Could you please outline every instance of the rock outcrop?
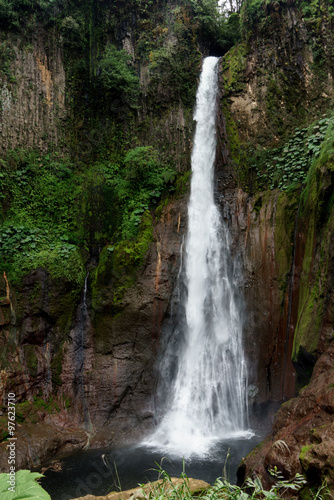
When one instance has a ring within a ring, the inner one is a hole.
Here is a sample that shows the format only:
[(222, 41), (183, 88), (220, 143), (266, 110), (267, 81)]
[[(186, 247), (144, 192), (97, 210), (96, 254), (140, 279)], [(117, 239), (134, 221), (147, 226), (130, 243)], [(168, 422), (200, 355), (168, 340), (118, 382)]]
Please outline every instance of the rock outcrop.
[(145, 500), (157, 492), (166, 496), (176, 490), (178, 490), (178, 494), (182, 494), (183, 491), (185, 495), (190, 493), (191, 495), (200, 494), (210, 487), (210, 485), (204, 481), (190, 478), (184, 479), (171, 477), (167, 482), (160, 480), (144, 485), (140, 488), (135, 488), (130, 490), (117, 492), (112, 492), (105, 496), (100, 496), (88, 495), (74, 499), (72, 500), (131, 500), (140, 499)]
[(308, 482), (308, 487), (319, 487), (324, 482), (332, 490), (334, 486), (334, 471), (333, 460), (334, 438), (333, 418), (334, 406), (334, 343), (332, 342), (328, 349), (322, 354), (315, 365), (310, 383), (301, 391), (298, 397), (291, 399), (282, 405), (276, 416), (273, 428), (269, 437), (243, 460), (238, 469), (238, 481), (242, 484), (246, 476), (259, 476), (265, 487), (270, 487), (274, 480), (270, 472), (276, 467), (283, 475), (285, 479), (293, 479), (296, 473), (304, 474)]

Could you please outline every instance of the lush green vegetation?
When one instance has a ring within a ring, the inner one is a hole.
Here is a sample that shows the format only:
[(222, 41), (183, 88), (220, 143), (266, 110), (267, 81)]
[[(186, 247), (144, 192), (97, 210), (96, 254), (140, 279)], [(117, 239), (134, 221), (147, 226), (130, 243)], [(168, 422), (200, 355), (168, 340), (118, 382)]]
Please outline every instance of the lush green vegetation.
[(0, 185), (2, 211), (0, 213), (0, 241), (1, 267), (16, 281), (32, 269), (44, 266), (54, 278), (62, 278), (82, 284), (85, 275), (84, 268), (87, 252), (97, 245), (133, 239), (137, 235), (142, 215), (152, 204), (156, 204), (163, 192), (174, 190), (173, 183), (176, 177), (176, 171), (170, 165), (162, 160), (155, 149), (149, 146), (132, 148), (123, 156), (105, 152), (104, 156), (110, 160), (102, 158), (91, 165), (89, 169), (55, 153), (44, 155), (32, 150), (11, 150), (1, 164)]
[(119, 229), (119, 233), (122, 239), (130, 239), (137, 234), (142, 215), (149, 207), (151, 203), (156, 204), (162, 193), (166, 188), (170, 191), (174, 190), (173, 183), (176, 177), (176, 172), (172, 167), (165, 164), (159, 158), (158, 152), (150, 146), (143, 146), (129, 150), (126, 154), (121, 164), (116, 164), (109, 162), (103, 165), (107, 185), (111, 186), (115, 192), (121, 208), (122, 216), (122, 221)]
[(188, 4), (192, 11), (192, 16), (198, 25), (199, 35), (205, 44), (209, 45), (211, 49), (219, 55), (222, 55), (234, 45), (240, 41), (240, 32), (239, 13), (226, 11), (222, 13), (218, 8), (217, 1), (213, 0), (203, 0), (199, 1), (195, 0), (188, 0), (187, 4)]
[(114, 45), (109, 44), (106, 47), (99, 65), (100, 71), (100, 79), (106, 100), (110, 101), (121, 98), (125, 95), (129, 105), (135, 105), (137, 102), (139, 94), (139, 79), (134, 73), (134, 69), (129, 64), (131, 56), (123, 50), (119, 51)]
[[(276, 481), (269, 491), (264, 490), (260, 480), (257, 478), (253, 480), (247, 479), (246, 484), (242, 487), (231, 484), (225, 479), (217, 479), (214, 485), (207, 489), (194, 489), (185, 473), (182, 473), (180, 481), (174, 482), (167, 472), (160, 469), (159, 473), (160, 479), (156, 482), (140, 485), (141, 489), (141, 498), (149, 500), (162, 500), (166, 499), (175, 500), (189, 500), (193, 499), (212, 500), (224, 499), (229, 500), (255, 500), (265, 498), (272, 500), (277, 500), (284, 497), (287, 492), (289, 494), (300, 491), (305, 483), (303, 476), (297, 474), (293, 480), (289, 481), (283, 479), (276, 471), (272, 471), (273, 477), (276, 477)], [(0, 474), (0, 490), (3, 500), (35, 499), (42, 500), (50, 500), (50, 496), (36, 481), (43, 476), (38, 473), (33, 473), (27, 470), (21, 470), (16, 472), (15, 481), (15, 492), (8, 491), (8, 474)], [(323, 485), (313, 496), (314, 499), (323, 500), (328, 494), (327, 488)], [(115, 481), (117, 489), (120, 489), (119, 480), (116, 470), (116, 477)]]
[(1, 220), (0, 239), (1, 266), (9, 273), (10, 277), (17, 280), (24, 274), (37, 267), (46, 267), (55, 278), (64, 277), (71, 281), (82, 282), (83, 276), (83, 260), (77, 245), (80, 238), (80, 231), (77, 223), (78, 211), (77, 204), (80, 190), (73, 167), (69, 159), (59, 157), (56, 153), (52, 155), (42, 155), (33, 151), (16, 150), (9, 152), (5, 159), (1, 161), (0, 186), (2, 211), (0, 216)]
[(305, 183), (308, 171), (320, 155), (324, 156), (329, 149), (328, 145), (332, 138), (333, 134), (334, 116), (330, 118), (322, 118), (308, 127), (295, 129), (295, 133), (289, 140), (279, 147), (271, 149), (260, 148), (256, 150), (250, 148), (248, 152), (250, 157), (249, 164), (256, 176), (256, 184), (258, 189), (264, 189), (267, 187), (271, 189), (278, 188), (284, 190), (296, 188)]
[[(289, 5), (288, 0), (281, 0), (279, 3), (274, 0), (244, 0), (241, 9), (241, 30), (244, 37), (248, 36), (254, 28), (261, 29), (269, 26), (279, 20), (278, 13), (282, 5)], [(330, 21), (334, 18), (334, 8), (332, 0), (302, 0), (297, 4), (299, 4), (302, 14), (306, 22), (313, 24), (315, 28), (321, 21), (323, 14), (326, 13), (327, 20)]]

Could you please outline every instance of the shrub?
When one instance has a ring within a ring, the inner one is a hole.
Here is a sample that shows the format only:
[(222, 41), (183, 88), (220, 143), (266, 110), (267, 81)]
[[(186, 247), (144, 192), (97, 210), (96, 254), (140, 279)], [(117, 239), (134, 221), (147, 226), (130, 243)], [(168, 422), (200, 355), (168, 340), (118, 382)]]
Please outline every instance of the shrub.
[(139, 79), (135, 74), (134, 68), (130, 64), (131, 56), (123, 50), (118, 50), (113, 44), (107, 45), (104, 53), (99, 65), (99, 79), (102, 85), (103, 90), (107, 99), (115, 99), (120, 98), (126, 101), (127, 104), (132, 107), (136, 105), (139, 94)]

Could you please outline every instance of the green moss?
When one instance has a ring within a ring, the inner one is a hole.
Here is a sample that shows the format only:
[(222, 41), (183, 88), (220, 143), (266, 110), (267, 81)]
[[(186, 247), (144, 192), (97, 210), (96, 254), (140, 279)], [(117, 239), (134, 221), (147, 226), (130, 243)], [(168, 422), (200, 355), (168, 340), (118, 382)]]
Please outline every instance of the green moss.
[[(41, 413), (54, 414), (59, 413), (62, 404), (51, 397), (46, 401), (42, 398), (34, 397), (34, 399), (32, 402), (28, 401), (21, 402), (16, 404), (16, 423), (21, 424), (26, 423), (35, 424), (40, 421), (41, 417)], [(8, 433), (7, 431), (8, 425), (8, 421), (7, 417), (0, 417), (0, 441), (2, 441), (8, 437)]]
[(331, 253), (331, 236), (334, 230), (333, 193), (334, 176), (332, 172), (334, 167), (334, 141), (333, 137), (334, 127), (330, 120), (329, 125), (318, 157), (313, 163), (309, 171), (305, 188), (302, 194), (301, 214), (305, 229), (306, 237), (299, 292), (298, 317), (295, 333), (293, 349), (293, 360), (297, 361), (299, 350), (301, 346), (308, 352), (312, 354), (316, 351), (324, 314), (326, 297), (330, 291), (331, 286), (328, 280), (328, 269), (330, 265)]
[(104, 248), (100, 255), (99, 264), (94, 273), (92, 285), (92, 304), (94, 308), (98, 309), (103, 298), (105, 292), (104, 288), (111, 282), (112, 286), (111, 291), (111, 301), (114, 308), (114, 314), (119, 314), (120, 310), (118, 307), (121, 302), (126, 290), (134, 283), (137, 271), (142, 264), (150, 244), (153, 239), (152, 224), (152, 214), (148, 211), (143, 214), (137, 238), (131, 241), (122, 241), (113, 246), (109, 245)]
[(33, 403), (33, 407), (38, 410), (46, 411), (48, 413), (52, 414), (60, 412), (60, 408), (59, 404), (52, 396), (46, 401), (43, 399), (35, 396), (34, 399)]
[(260, 209), (261, 209), (263, 204), (263, 200), (261, 195), (258, 195), (255, 199), (253, 207), (256, 213), (259, 213)]
[(249, 163), (246, 158), (246, 149), (240, 139), (239, 135), (238, 128), (231, 114), (230, 108), (227, 99), (224, 97), (221, 102), (221, 112), (225, 118), (226, 124), (226, 132), (228, 140), (228, 147), (231, 158), (234, 164), (238, 184), (246, 191), (253, 193), (253, 178), (252, 173), (250, 170)]
[(283, 403), (280, 408), (284, 408), (286, 410), (288, 409), (295, 404), (296, 399), (294, 398), (291, 399)]
[(77, 287), (75, 283), (66, 283), (66, 287), (65, 290), (60, 289), (55, 291), (53, 295), (51, 290), (51, 314), (56, 320), (57, 326), (63, 337), (68, 334), (73, 324), (74, 314), (79, 302), (82, 289), (82, 282)]
[(244, 71), (245, 73), (247, 59), (246, 59), (248, 51), (247, 47), (243, 42), (234, 47), (224, 56), (223, 61), (224, 83), (224, 88), (227, 93), (232, 92), (236, 92), (241, 91), (245, 87), (244, 76)]
[(301, 450), (299, 457), (299, 459), (301, 463), (304, 470), (307, 470), (308, 468), (308, 456), (313, 449), (315, 445), (313, 444), (309, 445), (307, 445), (302, 447)]
[(278, 271), (281, 294), (281, 299), (283, 299), (287, 287), (291, 265), (293, 250), (293, 242), (297, 208), (298, 200), (296, 196), (292, 197), (283, 192), (278, 195), (276, 207), (275, 228), (275, 259)]

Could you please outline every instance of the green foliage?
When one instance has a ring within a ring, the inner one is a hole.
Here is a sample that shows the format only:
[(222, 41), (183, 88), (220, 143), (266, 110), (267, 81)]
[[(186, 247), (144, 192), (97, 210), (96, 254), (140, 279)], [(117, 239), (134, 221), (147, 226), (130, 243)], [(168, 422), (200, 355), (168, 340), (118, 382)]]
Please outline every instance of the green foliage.
[[(16, 83), (11, 73), (11, 64), (15, 57), (15, 50), (11, 46), (11, 44), (7, 41), (2, 41), (0, 44), (0, 75), (6, 77), (7, 81), (11, 83)], [(1, 8), (1, 3), (0, 6)]]
[[(177, 101), (181, 100), (185, 106), (191, 106), (195, 100), (197, 68), (200, 58), (200, 53), (192, 51), (188, 44), (183, 43), (180, 47), (170, 44), (165, 47), (154, 49), (149, 53), (151, 82), (149, 93), (149, 97), (156, 108), (165, 107), (170, 105), (170, 97)], [(165, 97), (161, 92), (157, 93), (157, 89), (161, 89), (165, 88), (168, 93)]]
[(94, 273), (92, 286), (93, 298), (93, 307), (97, 308), (101, 299), (103, 300), (103, 290), (102, 286), (112, 279), (112, 292), (113, 316), (115, 317), (120, 311), (119, 305), (123, 299), (124, 293), (134, 282), (137, 271), (142, 264), (150, 244), (153, 239), (152, 228), (152, 216), (148, 210), (141, 216), (141, 222), (137, 231), (138, 235), (130, 240), (124, 240), (119, 242), (114, 245), (107, 245), (100, 254), (99, 259), (99, 264)]
[(177, 196), (181, 196), (189, 192), (190, 181), (191, 177), (191, 172), (190, 170), (186, 172), (179, 175), (178, 176), (176, 180), (175, 187), (175, 195)]
[(27, 28), (30, 32), (34, 29), (37, 20), (45, 20), (51, 13), (56, 0), (0, 0), (0, 28), (5, 30), (20, 31)]
[(137, 236), (142, 214), (149, 208), (150, 203), (157, 203), (165, 189), (173, 189), (172, 184), (176, 176), (176, 172), (171, 167), (160, 160), (157, 151), (151, 146), (133, 148), (125, 154), (123, 161), (118, 164), (113, 164), (109, 162), (103, 164), (104, 174), (107, 183), (114, 191), (120, 206), (121, 218), (119, 232), (121, 239), (127, 240)]
[(0, 160), (2, 167), (0, 174), (0, 198), (2, 209), (0, 213), (0, 270), (6, 270), (12, 282), (19, 282), (24, 275), (39, 267), (45, 267), (54, 279), (64, 279), (81, 285), (85, 277), (83, 248), (105, 245), (109, 241), (131, 240), (137, 236), (143, 213), (160, 199), (163, 192), (174, 190), (173, 184), (177, 174), (169, 163), (161, 159), (155, 149), (150, 146), (129, 149), (124, 155), (116, 150), (111, 153), (104, 153), (105, 157), (114, 158), (114, 161), (100, 160), (80, 172), (82, 164), (75, 164), (70, 159), (54, 154), (41, 155), (31, 150), (20, 150), (10, 151), (4, 160)]
[(0, 173), (0, 198), (2, 209), (0, 216), (0, 252), (1, 256), (0, 267), (8, 271), (12, 280), (19, 281), (24, 274), (37, 267), (46, 267), (54, 278), (63, 278), (79, 283), (84, 280), (83, 262), (77, 243), (78, 225), (78, 199), (80, 199), (80, 187), (78, 183), (78, 177), (74, 175), (73, 166), (68, 159), (59, 157), (55, 154), (42, 156), (31, 150), (17, 150), (9, 152), (5, 160), (1, 160), (3, 169)]
[(247, 48), (246, 44), (242, 43), (232, 48), (229, 52), (224, 58), (223, 68), (224, 72), (224, 87), (227, 92), (236, 92), (240, 91), (244, 88), (245, 84), (243, 80), (243, 75), (245, 71), (247, 58)]
[(178, 500), (189, 500), (193, 499), (212, 500), (224, 499), (235, 500), (254, 500), (265, 498), (269, 500), (277, 500), (284, 497), (287, 492), (297, 492), (305, 485), (306, 481), (302, 475), (298, 474), (291, 480), (284, 480), (283, 476), (275, 470), (269, 471), (272, 475), (274, 484), (269, 491), (265, 490), (259, 478), (252, 479), (247, 478), (244, 486), (241, 487), (230, 483), (227, 479), (217, 479), (214, 485), (206, 490), (193, 491), (191, 484), (184, 471), (181, 475), (181, 480), (175, 483), (166, 471), (165, 472), (160, 466), (157, 470), (161, 479), (148, 485), (141, 485), (142, 490), (141, 494), (144, 499), (151, 500), (161, 500), (165, 499)]
[(51, 500), (50, 495), (35, 481), (44, 476), (38, 473), (27, 470), (20, 470), (15, 473), (15, 491), (8, 491), (9, 486), (8, 482), (8, 475), (5, 473), (0, 474), (0, 492), (2, 500), (30, 500)]
[(249, 163), (256, 173), (257, 177), (258, 187), (262, 188), (267, 186), (271, 189), (277, 188), (285, 190), (290, 190), (305, 182), (308, 171), (310, 167), (320, 155), (325, 158), (332, 154), (333, 135), (334, 117), (330, 118), (323, 118), (307, 128), (295, 129), (295, 132), (291, 139), (279, 147), (269, 150), (257, 150), (249, 149), (250, 157)]
[[(273, 21), (271, 15), (272, 13), (275, 18), (275, 12), (285, 6), (289, 5), (288, 0), (281, 0), (279, 3), (274, 0), (244, 0), (241, 10), (241, 29), (244, 37), (250, 34), (252, 30), (263, 28)], [(334, 17), (334, 7), (331, 0), (303, 0), (297, 3), (297, 4), (305, 21), (318, 31), (323, 19), (330, 20)], [(317, 58), (317, 51), (313, 53)], [(318, 46), (320, 50), (322, 49)]]
[(332, 18), (334, 14), (334, 8), (332, 0), (303, 0), (300, 2), (300, 6), (303, 13), (304, 18), (309, 22), (311, 22), (318, 26), (321, 22), (323, 13), (326, 13), (329, 18)]
[(53, 278), (65, 279), (79, 283), (82, 283), (84, 277), (83, 262), (79, 251), (77, 247), (62, 240), (57, 241), (56, 236), (52, 235), (47, 231), (43, 232), (37, 228), (30, 229), (23, 226), (13, 226), (9, 227), (5, 226), (4, 230), (0, 234), (0, 252), (2, 256), (3, 262), (0, 261), (0, 267), (10, 270), (13, 281), (17, 282), (21, 279), (22, 275), (29, 273), (30, 270), (40, 267), (46, 268), (50, 273)]
[(253, 25), (263, 19), (265, 14), (264, 5), (265, 7), (266, 0), (245, 0), (242, 7), (241, 12), (241, 16), (242, 30), (245, 34), (246, 29), (248, 31), (252, 29)]
[(70, 15), (63, 18), (59, 23), (60, 32), (65, 42), (67, 47), (74, 48), (78, 48), (83, 47), (86, 41), (85, 32), (85, 21), (82, 16), (74, 18)]
[(204, 43), (211, 46), (211, 50), (213, 50), (221, 55), (228, 51), (232, 46), (240, 41), (240, 22), (238, 13), (222, 14), (219, 9), (217, 0), (187, 0), (187, 4), (191, 7), (193, 19), (198, 25), (199, 36)]
[(100, 73), (99, 79), (101, 83), (107, 100), (110, 99), (124, 98), (129, 105), (134, 106), (137, 102), (139, 94), (139, 79), (135, 74), (134, 68), (130, 65), (131, 57), (123, 50), (117, 50), (115, 46), (109, 43), (106, 47), (99, 65)]
[(282, 8), (282, 6), (287, 4), (289, 0), (281, 0), (279, 4), (274, 0), (244, 0), (241, 9), (241, 30), (243, 38), (247, 38), (252, 32), (257, 29), (261, 29), (267, 27), (272, 21), (271, 13), (275, 15), (277, 7)]

